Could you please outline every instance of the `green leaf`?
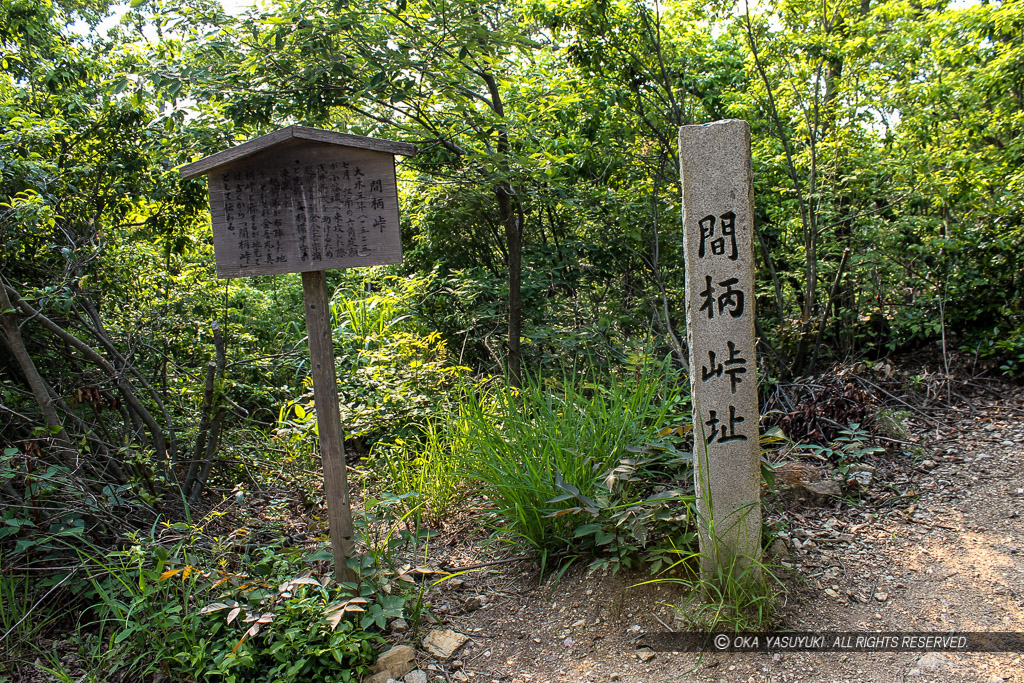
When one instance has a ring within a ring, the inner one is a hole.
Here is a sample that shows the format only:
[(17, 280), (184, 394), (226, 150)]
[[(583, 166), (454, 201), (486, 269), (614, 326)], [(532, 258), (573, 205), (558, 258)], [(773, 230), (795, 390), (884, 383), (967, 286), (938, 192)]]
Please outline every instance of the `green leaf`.
[(575, 499), (575, 495), (571, 493), (566, 493), (555, 497), (545, 502), (551, 504), (561, 502), (571, 499)]
[(324, 549), (320, 549), (304, 557), (302, 561), (306, 562), (333, 561), (333, 553)]
[(38, 541), (30, 539), (17, 539), (14, 550), (15, 553), (19, 553), (38, 545)]
[(600, 532), (603, 528), (603, 525), (599, 523), (583, 524), (575, 530), (574, 537), (578, 538), (584, 536)]
[(31, 520), (19, 518), (9, 518), (4, 520), (6, 525), (18, 528), (25, 526), (29, 526), (34, 527), (36, 526)]

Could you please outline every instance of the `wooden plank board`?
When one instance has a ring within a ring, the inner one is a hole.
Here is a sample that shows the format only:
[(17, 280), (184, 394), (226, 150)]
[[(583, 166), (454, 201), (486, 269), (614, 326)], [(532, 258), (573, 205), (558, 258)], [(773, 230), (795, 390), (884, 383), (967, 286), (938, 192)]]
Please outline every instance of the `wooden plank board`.
[(320, 141), (292, 138), (218, 167), (208, 174), (217, 276), (224, 278), (294, 272), (306, 272), (401, 263), (402, 257), (394, 158), (390, 153), (324, 144)]

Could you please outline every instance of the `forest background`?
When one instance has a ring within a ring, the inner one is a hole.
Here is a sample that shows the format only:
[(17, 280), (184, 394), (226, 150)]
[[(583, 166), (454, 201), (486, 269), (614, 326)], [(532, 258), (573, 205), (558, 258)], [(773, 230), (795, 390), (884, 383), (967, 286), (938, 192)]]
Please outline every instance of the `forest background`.
[[(556, 554), (582, 555), (612, 568), (693, 544), (687, 520), (687, 367), (676, 131), (682, 125), (739, 117), (751, 123), (755, 184), (759, 378), (768, 427), (802, 408), (777, 387), (841, 364), (877, 361), (893, 353), (936, 350), (946, 373), (956, 352), (997, 374), (1024, 375), (1024, 163), (1024, 5), (1018, 0), (969, 5), (891, 0), (771, 3), (524, 0), (271, 1), (233, 17), (208, 0), (133, 0), (128, 7), (99, 0), (6, 0), (0, 7), (0, 277), (1, 605), (3, 650), (17, 662), (34, 635), (72, 619), (83, 643), (116, 642), (119, 647), (85, 649), (97, 670), (183, 667), (191, 677), (296, 665), (292, 651), (252, 645), (292, 614), (324, 622), (316, 637), (335, 644), (302, 666), (365, 667), (381, 626), (420, 604), (400, 590), (390, 603), (379, 586), (406, 575), (390, 550), (398, 540), (416, 547), (464, 495), (479, 495), (494, 535), (530, 549), (545, 565)], [(343, 422), (362, 507), (365, 586), (267, 591), (282, 617), (259, 622), (260, 610), (236, 634), (220, 615), (188, 608), (215, 596), (225, 606), (256, 603), (237, 576), (291, 577), (325, 559), (307, 547), (326, 539), (298, 275), (216, 280), (205, 183), (178, 177), (180, 165), (291, 123), (415, 143), (420, 153), (398, 163), (405, 264), (329, 273)], [(857, 425), (835, 416), (817, 429), (785, 436), (824, 444)], [(286, 532), (276, 505), (312, 519), (304, 545)], [(260, 519), (238, 521), (226, 510), (263, 491)], [(159, 612), (164, 652), (132, 618)], [(219, 628), (201, 648), (193, 640), (203, 618)], [(343, 631), (351, 647), (343, 663), (336, 642)]]

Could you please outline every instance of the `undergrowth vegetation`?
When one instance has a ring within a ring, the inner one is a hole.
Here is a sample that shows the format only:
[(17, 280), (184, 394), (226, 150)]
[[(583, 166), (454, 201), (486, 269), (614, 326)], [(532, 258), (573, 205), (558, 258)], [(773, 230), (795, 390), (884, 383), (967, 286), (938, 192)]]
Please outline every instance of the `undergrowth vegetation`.
[(787, 590), (780, 576), (779, 568), (764, 560), (745, 557), (734, 557), (730, 561), (715, 565), (710, 573), (702, 574), (699, 553), (679, 549), (675, 560), (660, 575), (639, 585), (663, 583), (673, 584), (682, 587), (680, 603), (675, 605), (677, 618), (687, 631), (713, 633), (726, 631), (753, 632), (770, 630), (777, 625), (781, 597)]
[(80, 595), (92, 604), (82, 612), (77, 624), (80, 635), (73, 656), (91, 680), (102, 681), (112, 673), (143, 677), (160, 672), (174, 680), (250, 681), (255, 679), (285, 681), (355, 681), (367, 671), (382, 640), (378, 634), (386, 618), (401, 616), (405, 597), (376, 591), (377, 583), (371, 580), (357, 586), (333, 583), (328, 577), (314, 578), (301, 550), (269, 547), (240, 559), (244, 570), (221, 568), (208, 551), (189, 551), (183, 542), (169, 549), (151, 539), (139, 538), (124, 551), (102, 554), (99, 548), (80, 552), (82, 572)]
[[(343, 586), (330, 579), (326, 517), (315, 445), (316, 417), (308, 382), (289, 330), (301, 331), (279, 320), (271, 329), (250, 328), (248, 343), (278, 344), (290, 379), (274, 390), (280, 405), (274, 421), (258, 426), (225, 422), (228, 444), (209, 476), (207, 513), (151, 489), (156, 521), (106, 549), (94, 541), (100, 510), (80, 509), (49, 519), (45, 529), (17, 509), (4, 510), (0, 614), (5, 652), (15, 673), (33, 665), (58, 679), (104, 680), (108, 675), (146, 676), (159, 672), (178, 680), (357, 680), (372, 662), (388, 620), (405, 617), (415, 629), (430, 609), (429, 588), (449, 575), (428, 572), (430, 533), (456, 511), (474, 510), (491, 533), (493, 543), (534, 554), (545, 569), (582, 557), (599, 569), (667, 562), (667, 549), (694, 543), (688, 517), (693, 488), (685, 426), (689, 419), (685, 380), (669, 361), (637, 349), (630, 364), (612, 370), (593, 360), (569, 366), (558, 375), (529, 375), (519, 388), (499, 376), (472, 377), (416, 312), (430, 281), (386, 275), (372, 281), (341, 280), (332, 299), (332, 319), (345, 419), (355, 426), (346, 436), (349, 449), (366, 456), (356, 475), (358, 556), (351, 561), (360, 583)], [(32, 498), (58, 507), (71, 472), (58, 466), (31, 473), (29, 455), (11, 447), (4, 453), (5, 477), (28, 476)], [(250, 302), (291, 298), (293, 285), (273, 281), (244, 295)], [(110, 488), (100, 507), (136, 513), (131, 490)], [(55, 567), (72, 561), (74, 572), (55, 571), (37, 586), (23, 567)], [(258, 401), (237, 378), (220, 389)], [(59, 623), (66, 625), (67, 638), (36, 639)]]
[[(358, 583), (335, 582), (325, 533), (312, 543), (296, 544), (283, 537), (257, 542), (283, 530), (283, 523), (246, 532), (244, 518), (275, 508), (272, 500), (251, 507), (239, 497), (194, 523), (160, 521), (146, 532), (132, 533), (120, 550), (110, 551), (79, 539), (51, 538), (53, 544), (78, 561), (59, 581), (44, 581), (42, 592), (29, 575), (0, 566), (0, 617), (7, 671), (0, 674), (18, 676), (34, 666), (58, 679), (103, 682), (119, 677), (139, 680), (159, 673), (173, 680), (244, 681), (260, 680), (353, 682), (368, 672), (382, 644), (386, 624), (403, 617), (416, 629), (430, 608), (425, 594), (437, 579), (421, 568), (429, 537), (427, 530), (409, 522), (399, 496), (369, 499), (357, 520), (359, 555), (351, 560)], [(226, 537), (216, 533), (226, 515), (234, 528)], [(62, 636), (44, 639), (59, 623)], [(41, 596), (34, 604), (27, 598)]]
[(691, 455), (682, 449), (689, 410), (681, 378), (668, 361), (649, 360), (603, 377), (586, 368), (565, 370), (560, 376), (528, 376), (519, 388), (493, 379), (473, 385), (463, 385), (449, 402), (449, 412), (440, 414), (402, 437), (377, 443), (370, 462), (382, 484), (399, 493), (419, 495), (427, 518), (437, 521), (449, 513), (452, 504), (471, 491), (481, 496), (495, 539), (528, 548), (543, 557), (555, 552), (603, 556), (599, 561), (630, 564), (647, 545), (685, 528), (687, 503), (692, 499)]

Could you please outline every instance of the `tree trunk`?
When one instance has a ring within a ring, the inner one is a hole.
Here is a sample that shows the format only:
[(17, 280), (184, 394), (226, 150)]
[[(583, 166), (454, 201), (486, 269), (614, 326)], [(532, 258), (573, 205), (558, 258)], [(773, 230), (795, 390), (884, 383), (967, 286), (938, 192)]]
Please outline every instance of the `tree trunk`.
[(95, 365), (112, 378), (115, 384), (131, 413), (135, 414), (148, 428), (156, 454), (156, 464), (168, 477), (172, 476), (167, 460), (167, 442), (164, 432), (150, 412), (141, 404), (124, 374), (117, 371), (111, 363), (90, 346), (34, 308), (12, 289), (5, 293), (3, 301), (11, 302), (7, 297), (13, 295), (15, 303), (26, 314), (30, 316), (45, 328), (80, 352), (84, 358)]
[(56, 444), (61, 452), (61, 460), (74, 470), (73, 448), (67, 437), (55, 408), (48, 386), (40, 374), (24, 344), (15, 310), (4, 286), (0, 283), (0, 327), (3, 331), (7, 345), (10, 349), (27, 382), (47, 426), (54, 430)]
[(522, 236), (521, 213), (516, 210), (510, 185), (503, 181), (497, 187), (495, 191), (499, 207), (501, 220), (504, 227), (508, 251), (508, 262), (509, 308), (507, 346), (507, 369), (510, 383), (519, 388), (522, 384), (521, 369), (520, 341), (522, 326), (522, 310), (521, 287), (522, 265)]
[[(205, 381), (201, 420), (191, 462), (183, 489), (187, 493), (189, 506), (196, 504), (207, 482), (218, 445), (221, 428), (225, 413), (225, 408), (222, 394), (224, 374), (226, 369), (226, 355), (222, 331), (217, 321), (212, 322), (216, 360), (209, 362)], [(216, 383), (219, 379), (221, 387), (217, 390)]]

